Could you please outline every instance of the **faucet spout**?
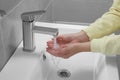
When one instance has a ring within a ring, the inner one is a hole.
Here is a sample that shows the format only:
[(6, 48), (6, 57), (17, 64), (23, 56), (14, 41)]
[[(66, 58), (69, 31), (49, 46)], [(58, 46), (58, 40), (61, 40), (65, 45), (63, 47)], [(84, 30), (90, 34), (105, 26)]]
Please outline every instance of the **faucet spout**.
[(39, 26), (35, 25), (34, 22), (35, 15), (41, 15), (46, 12), (43, 10), (40, 11), (26, 12), (21, 15), (22, 22), (23, 32), (23, 50), (26, 51), (34, 51), (35, 50), (34, 37), (34, 33), (38, 32), (39, 33), (51, 35), (53, 35), (55, 38), (58, 34), (58, 29), (56, 28), (51, 28)]
[(46, 34), (54, 36), (57, 36), (58, 34), (58, 29), (54, 28), (43, 27), (39, 26), (34, 26), (33, 31), (34, 32), (41, 33), (42, 34)]

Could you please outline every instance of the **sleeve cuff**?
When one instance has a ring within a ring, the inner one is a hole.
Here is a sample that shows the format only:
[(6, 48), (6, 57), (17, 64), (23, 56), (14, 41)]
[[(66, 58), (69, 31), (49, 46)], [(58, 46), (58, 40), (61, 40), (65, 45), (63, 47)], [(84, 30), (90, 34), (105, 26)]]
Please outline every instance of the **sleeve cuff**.
[(91, 41), (91, 51), (94, 52), (102, 52), (103, 50), (103, 45), (104, 43), (102, 39), (94, 39), (92, 40)]
[(92, 53), (93, 52), (97, 52), (102, 53), (106, 55), (113, 55), (120, 54), (120, 48), (119, 50), (120, 47), (119, 42), (120, 38), (120, 34), (119, 36), (113, 36), (115, 35), (111, 36), (106, 36), (102, 38), (96, 39), (91, 40), (91, 45), (90, 45)]

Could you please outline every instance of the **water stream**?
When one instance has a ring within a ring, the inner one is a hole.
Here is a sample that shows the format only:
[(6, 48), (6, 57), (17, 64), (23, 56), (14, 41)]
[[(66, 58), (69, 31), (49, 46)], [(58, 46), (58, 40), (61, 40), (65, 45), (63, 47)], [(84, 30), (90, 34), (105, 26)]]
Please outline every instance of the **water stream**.
[(59, 46), (57, 42), (55, 35), (54, 38), (54, 49), (60, 48), (59, 47)]
[[(62, 69), (59, 65), (61, 61), (61, 58), (60, 57), (50, 56), (52, 57), (52, 61), (55, 66), (57, 68), (57, 72), (58, 71)], [(54, 49), (55, 49), (59, 48), (59, 44), (57, 44), (57, 41), (55, 36), (54, 38)], [(61, 78), (64, 80), (71, 80), (68, 78)], [(56, 72), (56, 74), (57, 74), (57, 73)]]

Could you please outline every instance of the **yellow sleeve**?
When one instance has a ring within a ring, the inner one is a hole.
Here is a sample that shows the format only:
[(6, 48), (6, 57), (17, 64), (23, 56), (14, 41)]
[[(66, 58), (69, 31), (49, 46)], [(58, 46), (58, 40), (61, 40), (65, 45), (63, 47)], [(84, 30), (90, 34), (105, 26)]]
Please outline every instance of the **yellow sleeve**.
[(91, 42), (91, 51), (94, 52), (100, 52), (107, 55), (120, 54), (120, 35), (116, 35), (112, 36), (106, 36), (102, 38), (97, 39), (93, 39)]
[[(103, 36), (110, 34), (118, 30), (120, 30), (120, 0), (114, 0), (113, 4), (109, 11), (107, 12), (100, 18), (93, 23), (86, 29), (84, 29), (84, 30), (89, 37), (89, 38), (91, 41), (91, 51), (94, 52), (100, 52), (108, 55), (113, 54), (120, 54), (120, 35), (114, 36), (108, 36), (104, 37)], [(102, 37), (103, 37), (104, 38), (100, 38)]]
[(90, 40), (97, 38), (99, 38), (112, 33), (118, 30), (120, 30), (120, 0), (114, 0), (113, 4), (109, 11), (107, 12), (100, 18), (93, 23), (86, 29), (84, 29), (84, 30), (89, 37)]

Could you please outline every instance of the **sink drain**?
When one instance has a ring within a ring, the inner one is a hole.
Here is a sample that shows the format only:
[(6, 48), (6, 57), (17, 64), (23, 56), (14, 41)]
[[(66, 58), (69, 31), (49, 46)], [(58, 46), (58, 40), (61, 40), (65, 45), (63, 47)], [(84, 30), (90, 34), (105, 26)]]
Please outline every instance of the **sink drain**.
[(57, 73), (59, 77), (64, 78), (69, 78), (71, 75), (70, 71), (69, 71), (66, 69), (62, 69), (61, 71), (60, 69)]

